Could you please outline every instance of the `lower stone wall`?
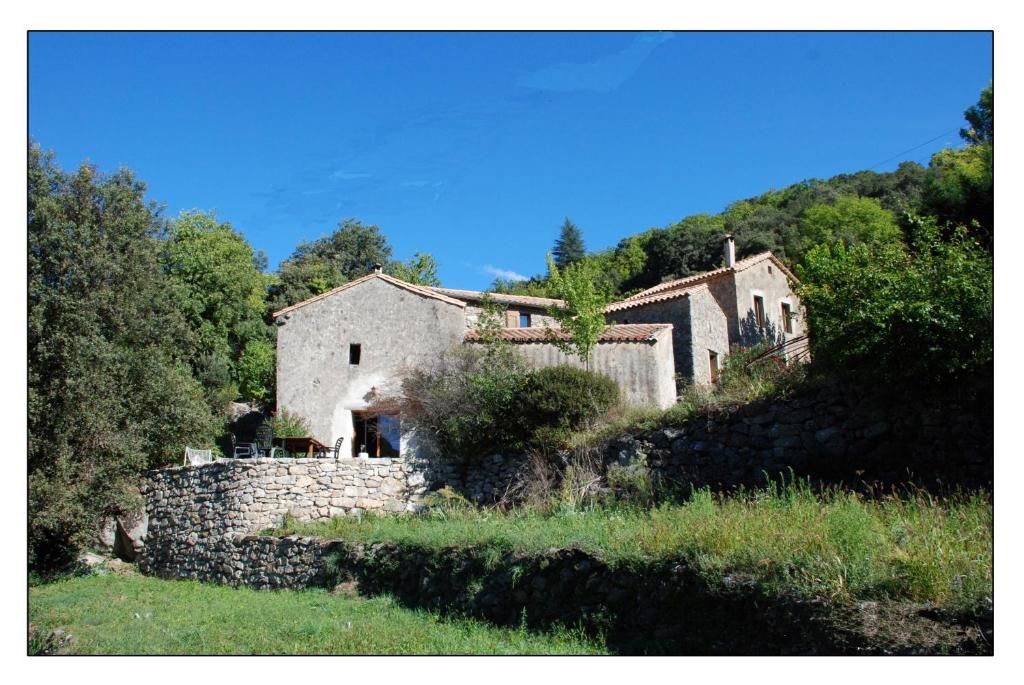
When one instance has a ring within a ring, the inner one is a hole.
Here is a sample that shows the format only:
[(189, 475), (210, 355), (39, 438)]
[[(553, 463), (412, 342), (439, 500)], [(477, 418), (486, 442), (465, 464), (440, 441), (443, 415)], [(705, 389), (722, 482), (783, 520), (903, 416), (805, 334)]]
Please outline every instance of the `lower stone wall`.
[[(560, 625), (602, 634), (610, 647), (621, 653), (730, 654), (991, 653), (991, 617), (968, 620), (939, 616), (919, 605), (880, 605), (870, 601), (847, 607), (788, 596), (765, 596), (742, 574), (728, 575), (712, 585), (679, 561), (664, 561), (611, 565), (598, 557), (576, 549), (557, 549), (536, 555), (494, 554), (493, 550), (474, 548), (433, 549), (392, 543), (356, 544), (305, 537), (275, 538), (232, 534), (185, 547), (168, 539), (148, 545), (140, 564), (141, 571), (167, 578), (183, 578), (263, 589), (326, 587), (347, 583), (362, 595), (389, 594), (408, 606), (479, 618), (499, 625), (547, 628)], [(889, 635), (891, 614), (879, 621), (880, 612), (900, 612), (901, 620)]]

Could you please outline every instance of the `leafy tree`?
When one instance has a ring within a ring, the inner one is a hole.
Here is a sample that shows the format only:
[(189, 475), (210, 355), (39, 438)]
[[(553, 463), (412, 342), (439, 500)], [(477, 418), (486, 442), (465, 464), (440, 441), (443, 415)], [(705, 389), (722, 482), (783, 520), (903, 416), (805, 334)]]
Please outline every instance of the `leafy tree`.
[(572, 335), (568, 341), (552, 335), (548, 336), (553, 343), (567, 354), (579, 357), (589, 369), (591, 353), (605, 324), (604, 309), (610, 300), (610, 294), (597, 286), (597, 275), (591, 262), (585, 260), (571, 265), (560, 271), (549, 253), (547, 259), (550, 273), (549, 280), (556, 297), (564, 301), (564, 307), (548, 307), (548, 314), (558, 321), (562, 330)]
[(994, 113), (993, 88), (991, 84), (982, 90), (978, 103), (973, 105), (964, 112), (964, 117), (970, 126), (966, 129), (961, 128), (959, 133), (962, 139), (973, 145), (994, 145)]
[(883, 208), (877, 199), (852, 196), (842, 196), (832, 205), (818, 205), (810, 207), (805, 211), (799, 227), (800, 252), (804, 253), (816, 245), (832, 245), (841, 242), (848, 246), (863, 243), (898, 243), (901, 239), (901, 232), (892, 212)]
[(28, 189), (28, 453), (29, 563), (35, 569), (65, 564), (79, 546), (90, 543), (102, 516), (129, 510), (137, 504), (132, 489), (145, 469), (177, 462), (185, 445), (210, 445), (218, 424), (203, 399), (203, 389), (190, 373), (190, 363), (201, 344), (175, 300), (175, 288), (161, 268), (159, 234), (163, 226), (156, 206), (144, 200), (145, 186), (126, 168), (106, 177), (86, 164), (73, 173), (64, 172), (34, 143), (29, 148)]
[[(196, 370), (203, 378), (209, 399), (215, 410), (223, 409), (223, 403), (234, 399), (241, 384), (235, 366), (247, 346), (258, 341), (268, 345), (273, 335), (272, 329), (264, 323), (265, 301), (270, 278), (256, 267), (257, 258), (248, 242), (227, 223), (218, 222), (214, 215), (195, 210), (182, 213), (169, 224), (162, 262), (174, 285), (176, 299), (198, 336), (200, 355)], [(266, 387), (257, 388), (249, 376), (241, 395), (247, 399), (260, 399), (266, 396)]]
[(389, 270), (395, 276), (409, 283), (427, 286), (440, 286), (441, 283), (437, 275), (437, 263), (434, 257), (429, 253), (416, 252), (407, 262), (393, 262)]
[(586, 254), (586, 250), (580, 229), (572, 222), (570, 218), (566, 217), (560, 229), (560, 237), (556, 240), (553, 252), (554, 256), (554, 261), (558, 268), (562, 269), (583, 259)]
[(994, 196), (993, 191), (993, 147), (988, 144), (976, 144), (961, 150), (946, 149), (937, 153), (932, 157), (926, 177), (924, 194), (926, 210), (943, 222), (970, 227), (973, 233), (983, 244), (991, 249), (992, 240)]
[(644, 271), (636, 284), (642, 287), (653, 285), (670, 278), (680, 278), (715, 268), (720, 265), (722, 257), (722, 240), (725, 233), (725, 219), (719, 215), (699, 214), (687, 217), (678, 223), (663, 229), (655, 229), (641, 237), (647, 257)]
[(375, 264), (389, 264), (393, 251), (377, 225), (366, 225), (355, 219), (344, 219), (331, 235), (323, 237), (311, 243), (301, 243), (290, 257), (281, 264), (278, 276), (278, 283), (271, 288), (270, 303), (272, 310), (277, 310), (317, 295), (371, 272)]
[(238, 361), (236, 375), (240, 393), (242, 397), (255, 400), (266, 405), (272, 404), (276, 383), (276, 350), (274, 344), (266, 339), (253, 339), (247, 343)]
[(910, 248), (894, 242), (820, 244), (809, 251), (796, 271), (802, 282), (797, 289), (807, 313), (807, 321), (816, 361), (838, 370), (867, 370), (885, 380), (899, 379), (922, 383), (953, 377), (991, 363), (993, 350), (993, 293), (991, 256), (961, 227), (945, 240), (933, 218), (913, 218)]

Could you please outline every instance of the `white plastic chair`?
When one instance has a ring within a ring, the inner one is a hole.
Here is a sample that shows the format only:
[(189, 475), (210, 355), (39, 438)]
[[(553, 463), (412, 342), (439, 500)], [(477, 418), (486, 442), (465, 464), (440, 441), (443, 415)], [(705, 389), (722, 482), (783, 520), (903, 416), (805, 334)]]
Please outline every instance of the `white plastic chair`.
[(198, 466), (211, 463), (214, 461), (211, 448), (203, 450), (186, 447), (185, 450), (184, 465)]

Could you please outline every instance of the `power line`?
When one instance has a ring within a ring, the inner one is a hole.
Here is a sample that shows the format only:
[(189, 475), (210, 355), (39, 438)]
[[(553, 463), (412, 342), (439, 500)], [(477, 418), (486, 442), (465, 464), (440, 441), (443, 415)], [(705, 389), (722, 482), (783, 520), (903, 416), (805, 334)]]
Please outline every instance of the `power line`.
[(958, 131), (958, 129), (951, 129), (940, 134), (931, 139), (913, 147), (898, 153), (870, 167), (869, 170), (873, 170), (878, 167), (886, 163), (934, 142), (951, 133)]

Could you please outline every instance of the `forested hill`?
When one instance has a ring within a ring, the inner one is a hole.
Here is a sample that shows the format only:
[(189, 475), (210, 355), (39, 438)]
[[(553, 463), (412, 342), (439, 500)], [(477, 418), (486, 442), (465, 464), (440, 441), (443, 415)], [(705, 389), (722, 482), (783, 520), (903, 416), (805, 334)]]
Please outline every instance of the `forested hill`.
[[(991, 119), (974, 126), (970, 120), (972, 112), (984, 107), (986, 96), (991, 117), (991, 89), (986, 89), (981, 102), (964, 113), (971, 125), (961, 133), (968, 144), (962, 149), (946, 149), (934, 155), (926, 167), (914, 162), (904, 162), (893, 172), (862, 171), (838, 175), (826, 180), (812, 179), (731, 203), (720, 214), (695, 214), (663, 228), (654, 228), (623, 238), (616, 247), (593, 253), (583, 252), (583, 231), (567, 220), (554, 251), (559, 267), (582, 259), (590, 262), (605, 287), (616, 297), (668, 280), (720, 267), (722, 234), (734, 234), (739, 258), (770, 249), (794, 267), (812, 245), (840, 241), (848, 245), (904, 238), (915, 218), (931, 217), (943, 226), (965, 226), (982, 247), (992, 247), (992, 168)], [(496, 291), (544, 296), (550, 294), (546, 273), (521, 282), (495, 281)], [(577, 259), (558, 260), (560, 243), (566, 238), (566, 224), (575, 231), (568, 236), (577, 251)]]

